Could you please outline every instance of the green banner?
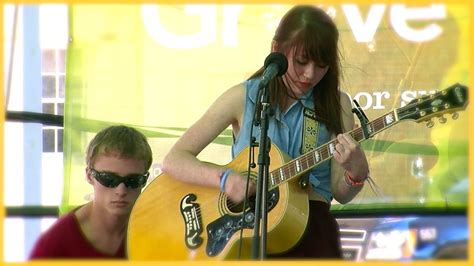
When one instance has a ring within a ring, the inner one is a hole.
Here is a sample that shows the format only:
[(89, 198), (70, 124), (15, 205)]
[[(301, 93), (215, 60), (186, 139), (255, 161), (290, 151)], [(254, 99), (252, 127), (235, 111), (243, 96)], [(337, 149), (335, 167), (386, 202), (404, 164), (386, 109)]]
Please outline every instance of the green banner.
[[(112, 124), (123, 124), (135, 126), (149, 137), (155, 160), (151, 170), (153, 176), (160, 174), (159, 166), (164, 156), (177, 139), (207, 108), (224, 90), (246, 79), (261, 66), (269, 51), (274, 31), (281, 17), (292, 6), (288, 5), (219, 5), (97, 5), (74, 4), (70, 6), (70, 43), (68, 48), (66, 84), (64, 150), (65, 176), (62, 212), (91, 200), (92, 187), (84, 180), (85, 149), (92, 136), (102, 128)], [(459, 4), (427, 4), (423, 5), (373, 4), (319, 5), (334, 18), (339, 29), (343, 77), (341, 88), (359, 102), (371, 121), (396, 108), (404, 107), (411, 100), (448, 87), (455, 83), (468, 84), (470, 43), (470, 6)], [(368, 185), (347, 208), (369, 208), (371, 204), (427, 206), (466, 206), (468, 185), (468, 112), (463, 110), (456, 121), (447, 115), (445, 124), (433, 117), (434, 127), (428, 128), (424, 124), (406, 121), (386, 130), (363, 143), (371, 168), (371, 175), (380, 190), (376, 193)], [(218, 164), (227, 164), (230, 160), (231, 130), (226, 130), (198, 156), (202, 159)], [(334, 203), (333, 209), (343, 208)]]

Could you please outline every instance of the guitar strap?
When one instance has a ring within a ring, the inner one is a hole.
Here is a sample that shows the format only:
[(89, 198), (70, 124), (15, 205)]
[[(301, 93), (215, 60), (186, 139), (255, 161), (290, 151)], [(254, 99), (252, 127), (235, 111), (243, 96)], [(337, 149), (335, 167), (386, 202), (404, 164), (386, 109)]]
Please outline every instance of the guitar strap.
[(319, 132), (319, 123), (316, 119), (315, 112), (309, 108), (303, 106), (304, 110), (303, 112), (304, 118), (302, 132), (301, 154), (306, 153), (316, 148)]
[[(311, 109), (304, 106), (303, 115), (304, 117), (302, 131), (301, 154), (306, 153), (316, 148), (317, 143), (319, 134), (319, 127), (320, 125), (316, 118), (315, 112)], [(301, 176), (299, 182), (300, 186), (302, 189), (306, 188), (309, 183), (309, 175), (308, 173)]]

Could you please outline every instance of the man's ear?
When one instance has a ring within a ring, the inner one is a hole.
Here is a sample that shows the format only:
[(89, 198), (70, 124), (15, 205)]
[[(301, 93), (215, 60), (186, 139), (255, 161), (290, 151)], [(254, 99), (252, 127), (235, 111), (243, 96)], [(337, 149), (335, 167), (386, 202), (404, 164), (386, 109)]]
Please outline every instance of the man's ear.
[(86, 181), (90, 184), (93, 185), (93, 183), (90, 171), (89, 172), (89, 168), (85, 168), (86, 177)]

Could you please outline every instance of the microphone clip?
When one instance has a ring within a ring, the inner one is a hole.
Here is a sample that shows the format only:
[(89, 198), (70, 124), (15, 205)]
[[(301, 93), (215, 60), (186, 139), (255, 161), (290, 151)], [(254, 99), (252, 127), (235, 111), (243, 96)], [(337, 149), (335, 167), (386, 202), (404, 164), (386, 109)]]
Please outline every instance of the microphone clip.
[(367, 116), (366, 115), (363, 110), (355, 99), (353, 99), (354, 104), (355, 102), (356, 107), (354, 108), (352, 108), (352, 112), (355, 113), (359, 120), (360, 121), (364, 136), (364, 139), (367, 139), (373, 136), (372, 131), (369, 125), (369, 121)]

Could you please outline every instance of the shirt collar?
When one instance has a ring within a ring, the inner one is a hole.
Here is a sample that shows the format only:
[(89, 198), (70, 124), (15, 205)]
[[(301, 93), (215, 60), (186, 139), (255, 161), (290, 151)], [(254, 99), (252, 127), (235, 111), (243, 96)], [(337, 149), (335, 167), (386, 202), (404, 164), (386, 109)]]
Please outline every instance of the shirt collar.
[[(307, 91), (304, 95), (299, 98), (299, 101), (296, 101), (292, 106), (296, 104), (303, 104), (303, 106), (309, 108), (313, 109), (314, 107), (313, 99), (314, 87), (313, 88)], [(250, 99), (256, 106), (257, 100), (258, 89), (257, 93), (250, 94)], [(280, 120), (281, 113), (280, 109), (275, 107), (275, 119)], [(257, 88), (258, 88), (258, 82), (256, 79), (257, 83)], [(292, 108), (291, 106), (288, 110)]]

